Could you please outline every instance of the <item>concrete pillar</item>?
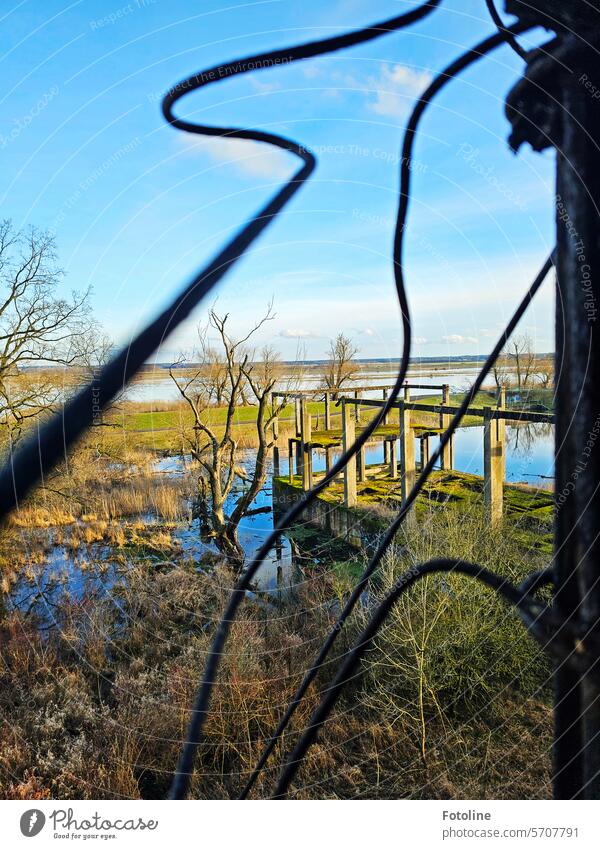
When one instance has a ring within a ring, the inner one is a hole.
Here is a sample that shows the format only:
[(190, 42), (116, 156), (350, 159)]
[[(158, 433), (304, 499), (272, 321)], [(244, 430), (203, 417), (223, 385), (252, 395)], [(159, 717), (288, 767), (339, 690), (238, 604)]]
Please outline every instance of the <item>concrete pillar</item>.
[(327, 474), (330, 471), (333, 464), (332, 461), (332, 447), (325, 447), (325, 454), (326, 470)]
[(405, 385), (404, 388), (404, 400), (408, 402), (411, 400), (410, 387)]
[(389, 448), (389, 473), (390, 479), (394, 480), (398, 478), (397, 459), (396, 440), (391, 440), (388, 442)]
[(421, 467), (422, 470), (428, 462), (430, 458), (430, 436), (421, 436), (420, 439)]
[(303, 476), (304, 457), (300, 438), (295, 439), (296, 462), (295, 473), (301, 477)]
[(297, 437), (301, 436), (300, 435), (301, 425), (301, 398), (297, 396), (294, 400), (295, 418), (295, 432)]
[(389, 464), (389, 456), (390, 444), (388, 440), (384, 440), (383, 443), (383, 461), (385, 465)]
[(331, 430), (331, 411), (330, 409), (331, 397), (329, 392), (326, 392), (324, 397), (325, 417), (325, 430)]
[[(454, 437), (453, 436), (443, 449), (441, 459), (441, 469), (446, 470), (452, 469), (454, 465), (453, 450)], [(450, 389), (449, 385), (444, 385), (442, 393), (442, 405), (446, 406), (450, 405)], [(440, 427), (445, 430), (449, 426), (452, 416), (446, 413), (440, 413)]]
[(416, 478), (415, 450), (415, 437), (413, 428), (411, 426), (411, 413), (401, 404), (399, 413), (400, 417), (401, 481), (401, 491), (402, 499), (404, 500), (414, 485)]
[(279, 437), (279, 423), (278, 418), (274, 418), (272, 426), (273, 434), (273, 477), (280, 477), (280, 460)]
[(498, 426), (500, 421), (494, 417), (494, 411), (490, 408), (485, 408), (484, 413), (484, 502), (490, 518), (490, 522), (493, 526), (500, 521), (503, 511), (503, 469), (504, 461), (503, 456), (505, 451), (504, 434)]
[[(356, 470), (356, 464), (353, 459), (345, 465), (344, 472), (344, 503), (346, 507), (352, 507), (356, 505), (357, 501)], [(345, 453), (355, 441), (355, 420), (350, 416), (351, 409), (351, 405), (342, 400), (342, 448)]]
[(312, 435), (312, 417), (308, 411), (308, 403), (306, 399), (302, 399), (301, 404), (301, 423), (300, 445), (302, 460), (302, 488), (306, 491), (312, 488), (312, 449), (311, 445)]
[(288, 468), (289, 476), (289, 482), (292, 483), (294, 475), (294, 441), (291, 437), (288, 441), (288, 456), (289, 470)]
[[(497, 389), (496, 396), (496, 405), (498, 410), (506, 410), (506, 387), (502, 385)], [(505, 440), (506, 424), (505, 420), (498, 420), (498, 432), (503, 445), (505, 446)], [(506, 480), (506, 450), (504, 449), (502, 453), (502, 480)]]
[(362, 482), (366, 481), (366, 449), (364, 445), (358, 453), (357, 458), (357, 462), (358, 480)]
[[(355, 411), (356, 421), (360, 423), (361, 413), (361, 406), (359, 403), (355, 403)], [(357, 390), (356, 389), (354, 395), (357, 402), (362, 397), (362, 393)]]

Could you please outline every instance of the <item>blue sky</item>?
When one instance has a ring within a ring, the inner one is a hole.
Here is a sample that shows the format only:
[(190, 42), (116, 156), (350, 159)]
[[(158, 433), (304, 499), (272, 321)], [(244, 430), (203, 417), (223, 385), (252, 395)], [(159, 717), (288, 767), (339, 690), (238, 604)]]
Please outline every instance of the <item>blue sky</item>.
[[(23, 0), (7, 0), (0, 13), (2, 31), (0, 136), (2, 217), (11, 217), (18, 228), (33, 225), (54, 231), (67, 289), (93, 287), (93, 308), (115, 341), (124, 342), (200, 267), (297, 165), (292, 156), (238, 141), (205, 140), (175, 132), (160, 115), (161, 94), (182, 78), (225, 60), (371, 23), (409, 9), (414, 2), (346, 0), (326, 4), (315, 0), (272, 0), (250, 3), (180, 0)], [(398, 184), (398, 151), (411, 102), (441, 67), (493, 30), (483, 0), (446, 0), (436, 13), (411, 29), (338, 54), (225, 81), (186, 98), (177, 109), (202, 121), (263, 128), (289, 135), (318, 152), (317, 174), (217, 290), (217, 309), (230, 312), (232, 331), (243, 331), (273, 298), (276, 318), (262, 329), (258, 343), (273, 343), (287, 359), (293, 357), (300, 341), (309, 357), (323, 357), (332, 336), (341, 331), (355, 337), (362, 356), (399, 356), (401, 340), (390, 255)], [(508, 149), (503, 97), (522, 71), (522, 62), (505, 46), (445, 89), (424, 120), (416, 148), (407, 255), (407, 281), (414, 320), (415, 354), (427, 356), (485, 353), (552, 246), (553, 159), (524, 149), (516, 158)], [(553, 292), (548, 282), (523, 324), (540, 352), (553, 349)], [(202, 308), (164, 347), (161, 360), (193, 347), (195, 325), (206, 315)]]

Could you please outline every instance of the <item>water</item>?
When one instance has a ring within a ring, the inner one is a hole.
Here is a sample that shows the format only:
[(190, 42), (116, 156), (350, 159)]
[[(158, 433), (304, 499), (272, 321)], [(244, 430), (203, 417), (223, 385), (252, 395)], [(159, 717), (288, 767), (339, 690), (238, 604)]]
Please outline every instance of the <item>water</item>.
[[(59, 613), (63, 593), (79, 604), (93, 603), (97, 599), (111, 594), (118, 582), (127, 580), (127, 565), (116, 565), (115, 554), (123, 552), (101, 543), (82, 545), (75, 551), (53, 544), (52, 533), (44, 532), (46, 552), (40, 564), (34, 564), (34, 553), (40, 550), (32, 544), (32, 565), (20, 576), (8, 595), (8, 606), (25, 611), (34, 608), (45, 628), (60, 620)], [(507, 426), (506, 478), (508, 482), (525, 482), (532, 485), (548, 484), (547, 478), (553, 476), (553, 427), (542, 424)], [(303, 579), (298, 556), (298, 543), (293, 546), (290, 537), (283, 535), (255, 576), (252, 587), (256, 592), (270, 594), (286, 592)], [(268, 507), (268, 511), (245, 517), (239, 525), (239, 539), (247, 558), (252, 558), (273, 528), (271, 473), (252, 505), (253, 509)], [(454, 437), (454, 465), (457, 470), (479, 475), (483, 475), (483, 426), (461, 428)], [(178, 526), (170, 531), (183, 556), (199, 563), (208, 552), (217, 555), (217, 547), (201, 538), (199, 521), (195, 520)], [(178, 457), (164, 457), (155, 462), (156, 475), (178, 477), (188, 474), (189, 464)], [(383, 442), (368, 444), (366, 451), (366, 465), (383, 464)], [(327, 559), (326, 552), (313, 551), (300, 555), (305, 564), (315, 566)], [(251, 473), (255, 452), (247, 451), (240, 455), (239, 464)], [(228, 500), (226, 510), (230, 510), (246, 483), (238, 481)], [(316, 450), (314, 457), (314, 471), (325, 470), (325, 452)], [(144, 515), (143, 520), (148, 524), (157, 521), (154, 517)], [(283, 458), (282, 473), (287, 468)], [(437, 440), (432, 438), (432, 449)], [(211, 567), (198, 566), (204, 570)]]
[[(423, 366), (409, 370), (408, 382), (431, 384), (449, 384), (452, 391), (463, 391), (472, 384), (479, 371), (478, 367), (467, 366), (453, 370), (433, 370)], [(125, 400), (143, 403), (180, 401), (181, 395), (170, 377), (161, 378), (135, 381), (127, 389), (124, 396)], [(388, 387), (394, 383), (397, 372), (391, 367), (383, 369), (364, 369), (354, 383), (358, 386), (365, 385)], [(308, 372), (293, 388), (304, 390), (318, 390), (323, 382), (321, 374)], [(285, 376), (276, 389), (282, 391), (289, 387), (290, 376)], [(431, 394), (431, 390), (413, 390), (412, 396)], [(364, 394), (368, 398), (381, 398), (381, 392), (375, 391)], [(352, 391), (352, 384), (348, 384), (346, 391)]]
[[(506, 481), (510, 483), (523, 482), (533, 485), (548, 483), (547, 479), (553, 477), (554, 459), (554, 440), (553, 427), (545, 424), (506, 426)], [(484, 472), (483, 449), (483, 425), (459, 429), (454, 438), (454, 468), (459, 471), (482, 476)], [(384, 459), (383, 442), (368, 444), (366, 451), (366, 464), (382, 464)], [(317, 451), (314, 458), (313, 468), (316, 472), (325, 470), (325, 452)], [(439, 440), (433, 436), (430, 440), (430, 447), (433, 452)], [(339, 457), (341, 452), (337, 450), (332, 453), (335, 458)], [(417, 442), (416, 455), (419, 461), (419, 443)]]

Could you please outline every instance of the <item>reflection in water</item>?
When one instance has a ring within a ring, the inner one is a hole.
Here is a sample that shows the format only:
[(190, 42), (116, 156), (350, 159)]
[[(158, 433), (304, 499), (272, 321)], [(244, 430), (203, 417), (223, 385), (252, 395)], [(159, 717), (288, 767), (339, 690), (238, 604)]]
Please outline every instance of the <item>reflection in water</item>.
[[(554, 430), (552, 425), (537, 423), (522, 425), (506, 425), (506, 481), (511, 482), (526, 482), (530, 484), (540, 483), (553, 476), (554, 456)], [(484, 472), (483, 453), (484, 426), (460, 428), (454, 436), (454, 465), (456, 470), (482, 476)], [(366, 451), (366, 464), (383, 464), (383, 442), (368, 444)], [(315, 471), (325, 471), (325, 451), (318, 451), (315, 456), (313, 466)], [(338, 450), (333, 452), (333, 456), (336, 460), (342, 453)], [(417, 441), (416, 454), (419, 461), (419, 442)], [(435, 446), (435, 440), (431, 440), (432, 451)]]

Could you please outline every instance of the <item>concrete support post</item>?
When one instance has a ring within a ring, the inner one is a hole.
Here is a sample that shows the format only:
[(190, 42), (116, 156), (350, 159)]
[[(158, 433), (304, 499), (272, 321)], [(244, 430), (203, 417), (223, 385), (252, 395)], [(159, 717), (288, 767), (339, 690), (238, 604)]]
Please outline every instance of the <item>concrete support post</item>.
[(503, 509), (503, 466), (504, 444), (503, 434), (498, 427), (499, 420), (494, 417), (494, 411), (490, 408), (485, 408), (484, 413), (484, 503), (487, 509), (491, 525), (496, 525), (501, 520)]
[(289, 474), (289, 482), (292, 483), (294, 475), (294, 441), (291, 437), (288, 440), (288, 452)]
[(420, 439), (421, 468), (422, 470), (429, 461), (430, 457), (430, 436), (421, 436)]
[(383, 461), (385, 465), (389, 464), (390, 450), (390, 444), (388, 440), (383, 440)]
[(366, 481), (366, 449), (364, 445), (360, 450), (357, 456), (357, 462), (358, 480), (362, 482)]
[[(415, 455), (415, 437), (413, 428), (411, 426), (411, 413), (401, 404), (399, 413), (400, 417), (400, 436), (401, 458), (401, 491), (402, 499), (404, 500), (414, 485), (416, 478)], [(411, 515), (414, 515), (414, 511), (411, 511)]]
[(300, 446), (302, 458), (302, 485), (304, 492), (312, 488), (312, 449), (311, 445), (312, 435), (312, 417), (308, 411), (308, 402), (304, 399), (301, 400), (301, 423)]
[[(496, 394), (496, 405), (498, 410), (506, 410), (506, 387), (503, 385), (498, 388)], [(498, 431), (501, 437), (503, 446), (505, 443), (505, 436), (506, 422), (503, 420), (498, 420)], [(502, 457), (502, 480), (506, 480), (506, 452), (504, 449)]]
[[(356, 403), (355, 406), (355, 411), (356, 421), (360, 423), (361, 413), (361, 407), (360, 403)], [(362, 393), (357, 390), (356, 389), (354, 395), (357, 402), (362, 397)]]
[(297, 437), (300, 437), (301, 423), (301, 405), (302, 401), (300, 397), (296, 397), (294, 400), (295, 420), (295, 432)]
[[(356, 463), (353, 458), (344, 468), (344, 503), (346, 507), (352, 507), (356, 505), (357, 498)], [(355, 441), (355, 421), (350, 417), (351, 405), (342, 400), (342, 448), (345, 453)]]
[(325, 430), (331, 430), (331, 408), (330, 410), (331, 397), (329, 392), (326, 392), (324, 397), (325, 419)]
[(333, 464), (332, 461), (332, 448), (328, 446), (325, 450), (326, 471), (327, 473), (330, 471)]
[(396, 441), (394, 440), (387, 441), (389, 454), (389, 467), (390, 479), (394, 480), (398, 478), (397, 458)]
[[(446, 470), (452, 469), (454, 464), (453, 450), (454, 440), (454, 435), (443, 449), (441, 459), (441, 469)], [(444, 385), (442, 393), (442, 405), (446, 406), (450, 405), (450, 389), (449, 385)], [(451, 415), (446, 413), (440, 413), (440, 428), (446, 430), (450, 423), (451, 419)]]
[(279, 423), (278, 418), (275, 418), (272, 423), (273, 441), (273, 477), (280, 477), (280, 460), (279, 437)]

